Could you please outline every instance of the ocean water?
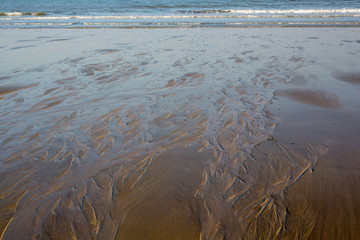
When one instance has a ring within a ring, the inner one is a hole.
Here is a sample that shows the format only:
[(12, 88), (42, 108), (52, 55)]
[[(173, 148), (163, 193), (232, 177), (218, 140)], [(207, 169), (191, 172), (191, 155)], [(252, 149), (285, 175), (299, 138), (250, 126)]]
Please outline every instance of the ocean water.
[(172, 0), (160, 0), (156, 1), (142, 0), (131, 1), (117, 0), (100, 1), (96, 0), (81, 0), (77, 1), (63, 0), (36, 0), (32, 1), (18, 0), (2, 0), (0, 6), (0, 28), (61, 27), (168, 27), (219, 26), (302, 26), (322, 26), (326, 25), (355, 26), (360, 24), (360, 1), (356, 0), (337, 1), (333, 0), (322, 1), (310, 0), (293, 1), (289, 0), (244, 0), (240, 1), (230, 0), (197, 1), (193, 0), (180, 1)]

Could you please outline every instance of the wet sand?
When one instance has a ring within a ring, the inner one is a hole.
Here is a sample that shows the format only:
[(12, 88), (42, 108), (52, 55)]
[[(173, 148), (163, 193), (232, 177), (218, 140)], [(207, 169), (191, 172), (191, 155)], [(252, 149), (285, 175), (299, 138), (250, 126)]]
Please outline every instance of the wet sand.
[[(341, 108), (332, 101), (319, 101), (324, 96), (308, 97), (315, 91), (309, 90), (305, 95), (307, 100), (299, 99), (299, 92), (294, 90), (295, 84), (289, 83), (287, 87), (290, 91), (282, 90), (288, 94), (276, 96), (271, 105), (271, 112), (281, 119), (281, 121), (274, 133), (273, 138), (255, 148), (253, 154), (257, 157), (257, 161), (262, 161), (264, 165), (275, 163), (276, 169), (286, 169), (292, 171), (300, 167), (304, 169), (298, 174), (298, 179), (283, 192), (284, 201), (287, 209), (286, 228), (286, 239), (358, 239), (360, 235), (359, 225), (360, 221), (358, 208), (360, 193), (360, 189), (357, 185), (360, 179), (359, 157), (360, 131), (359, 121), (360, 115), (358, 103), (360, 99), (359, 88), (355, 88), (349, 84), (339, 84), (333, 93), (342, 104)], [(347, 96), (340, 95), (342, 91), (347, 92)], [(311, 86), (313, 82), (309, 81), (306, 85)], [(288, 95), (293, 92), (296, 97)]]
[(177, 29), (41, 29), (30, 30), (1, 29), (0, 60), (0, 239), (309, 239), (358, 239), (360, 219), (358, 208), (360, 196), (359, 128), (360, 110), (359, 61), (360, 49), (358, 28), (181, 28)]

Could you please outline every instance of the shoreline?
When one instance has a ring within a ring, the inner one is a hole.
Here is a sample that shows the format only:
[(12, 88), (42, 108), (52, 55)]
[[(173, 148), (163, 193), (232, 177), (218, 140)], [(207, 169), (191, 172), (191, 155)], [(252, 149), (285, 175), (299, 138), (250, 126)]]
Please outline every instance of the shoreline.
[(64, 24), (67, 26), (61, 27), (60, 26), (54, 27), (50, 26), (46, 27), (45, 26), (23, 27), (0, 27), (1, 30), (42, 30), (76, 30), (113, 29), (124, 30), (131, 29), (129, 30), (140, 29), (169, 29), (167, 30), (174, 29), (253, 29), (260, 28), (264, 29), (268, 28), (272, 29), (283, 28), (333, 28), (360, 28), (360, 23), (356, 22), (344, 22), (340, 24), (338, 23), (303, 23), (299, 22), (293, 23), (268, 23), (241, 23), (213, 24), (187, 24), (179, 23), (172, 25), (172, 24), (161, 26), (160, 27), (158, 23), (153, 26), (130, 25), (122, 26), (113, 26), (117, 24), (93, 26), (77, 26), (71, 27), (72, 24)]

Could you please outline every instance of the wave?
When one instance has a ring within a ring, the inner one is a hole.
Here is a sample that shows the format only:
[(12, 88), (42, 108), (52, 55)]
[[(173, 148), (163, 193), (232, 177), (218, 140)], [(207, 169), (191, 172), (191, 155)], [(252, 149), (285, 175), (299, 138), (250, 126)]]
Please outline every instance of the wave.
[[(120, 19), (118, 20), (125, 19), (178, 19), (213, 18), (290, 18), (294, 17), (299, 18), (323, 18), (330, 17), (328, 18), (339, 17), (360, 17), (360, 11), (358, 12), (351, 12), (354, 14), (350, 14), (350, 12), (346, 12), (349, 14), (339, 14), (339, 12), (333, 12), (334, 14), (329, 15), (319, 14), (305, 15), (283, 14), (277, 14), (274, 12), (273, 14), (265, 15), (250, 14), (246, 15), (150, 15), (144, 16), (140, 15), (136, 16), (116, 16), (118, 15), (110, 16), (59, 16), (39, 17), (42, 15), (36, 15), (30, 14), (37, 17), (27, 17), (15, 18), (20, 20), (69, 20), (76, 19), (80, 20), (101, 19)], [(6, 17), (0, 18), (0, 20), (13, 20), (14, 18)]]
[(214, 27), (233, 27), (237, 28), (258, 27), (360, 27), (360, 23), (354, 22), (330, 22), (308, 21), (287, 22), (285, 21), (280, 22), (278, 21), (272, 22), (266, 21), (261, 22), (227, 22), (223, 23), (209, 22), (196, 22), (192, 23), (184, 22), (146, 22), (134, 23), (114, 22), (76, 23), (53, 23), (49, 22), (37, 23), (0, 23), (0, 28), (83, 28), (151, 28), (175, 28)]
[(190, 13), (201, 14), (216, 13), (221, 14), (225, 13), (230, 14), (358, 14), (360, 13), (360, 9), (347, 9), (343, 8), (345, 9), (278, 9), (256, 10), (249, 9), (237, 10), (232, 9), (222, 10), (185, 10), (187, 11), (181, 10), (177, 12), (181, 13)]
[[(16, 17), (25, 16), (34, 16), (30, 19), (37, 19), (34, 17), (39, 16), (39, 19), (75, 19), (106, 19), (141, 18), (147, 19), (148, 18), (193, 18), (201, 16), (216, 17), (222, 16), (225, 17), (253, 16), (266, 16), (268, 17), (282, 15), (311, 15), (315, 14), (330, 15), (343, 16), (341, 15), (350, 16), (354, 15), (357, 16), (360, 14), (360, 9), (354, 8), (356, 9), (275, 9), (263, 10), (241, 9), (213, 10), (179, 10), (175, 12), (179, 14), (157, 15), (115, 15), (93, 16), (50, 16), (45, 12), (14, 12), (0, 13), (0, 16)], [(205, 15), (207, 14), (215, 14), (213, 15)], [(27, 19), (26, 17), (21, 19)]]
[(0, 11), (0, 16), (44, 16), (48, 14), (45, 12), (11, 12), (1, 13)]
[[(103, 20), (107, 23), (105, 20), (144, 20), (146, 23), (150, 20), (163, 20), (170, 19), (174, 20), (178, 19), (180, 21), (181, 19), (185, 20), (186, 19), (199, 19), (199, 21), (202, 19), (249, 19), (253, 18), (266, 19), (266, 18), (271, 19), (275, 19), (298, 18), (309, 18), (314, 19), (314, 18), (318, 19), (323, 18), (336, 18), (349, 17), (349, 18), (353, 17), (360, 18), (360, 14), (358, 15), (338, 15), (326, 16), (320, 15), (304, 16), (282, 15), (277, 15), (259, 16), (255, 15), (241, 16), (202, 16), (200, 17), (195, 15), (189, 16), (130, 16), (126, 17), (116, 16), (107, 16), (91, 17), (87, 16), (69, 17), (60, 17), (38, 18), (22, 18), (18, 20), (80, 20), (99, 20), (99, 21)], [(2, 20), (12, 20), (10, 19), (6, 19), (0, 18), (0, 25)], [(20, 24), (20, 22), (14, 22), (14, 24)], [(33, 24), (33, 22), (28, 22), (29, 24)], [(140, 21), (136, 21), (137, 24)], [(60, 24), (57, 21), (56, 24)], [(360, 21), (355, 21), (358, 22)]]
[(110, 27), (115, 26), (133, 26), (137, 27), (158, 26), (209, 26), (262, 25), (301, 25), (305, 24), (310, 25), (322, 25), (326, 24), (337, 25), (348, 25), (346, 26), (360, 25), (360, 9), (303, 9), (271, 10), (238, 10), (230, 9), (228, 10), (205, 10), (199, 11), (195, 10), (163, 14), (145, 15), (138, 14), (136, 15), (95, 15), (83, 16), (79, 15), (73, 16), (66, 15), (58, 16), (51, 15), (44, 12), (20, 13), (21, 12), (3, 13), (0, 14), (0, 27), (32, 27), (47, 26), (52, 27), (73, 26), (77, 27), (102, 26)]

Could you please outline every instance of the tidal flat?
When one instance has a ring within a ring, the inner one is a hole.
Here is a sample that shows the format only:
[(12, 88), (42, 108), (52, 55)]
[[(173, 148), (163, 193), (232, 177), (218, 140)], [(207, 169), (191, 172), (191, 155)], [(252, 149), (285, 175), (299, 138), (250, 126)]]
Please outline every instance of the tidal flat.
[(359, 239), (360, 169), (360, 28), (315, 27), (209, 28), (69, 29), (0, 29), (0, 170), (0, 239), (276, 239)]

